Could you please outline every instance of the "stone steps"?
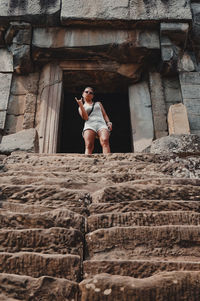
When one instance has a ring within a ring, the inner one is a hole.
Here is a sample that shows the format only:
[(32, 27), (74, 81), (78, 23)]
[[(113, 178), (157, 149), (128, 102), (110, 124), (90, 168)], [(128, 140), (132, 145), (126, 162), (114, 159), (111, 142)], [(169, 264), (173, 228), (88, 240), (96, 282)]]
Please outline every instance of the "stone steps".
[(164, 272), (181, 271), (200, 271), (200, 263), (198, 258), (182, 258), (180, 257), (174, 261), (173, 258), (162, 259), (150, 257), (145, 259), (125, 260), (88, 260), (84, 261), (83, 270), (83, 275), (85, 279), (90, 278), (98, 274), (106, 273), (114, 275), (127, 276), (137, 278), (146, 278), (161, 272), (166, 271)]
[(126, 260), (142, 257), (157, 256), (165, 258), (166, 256), (175, 258), (180, 256), (199, 257), (200, 235), (200, 226), (183, 226), (169, 225), (167, 226), (155, 226), (147, 227), (149, 226), (127, 227), (116, 227), (105, 229), (99, 229), (86, 235), (87, 249), (87, 255), (86, 259), (102, 260), (105, 259), (113, 260), (117, 259)]
[(117, 213), (121, 212), (121, 213), (142, 211), (144, 212), (152, 210), (157, 211), (191, 211), (200, 213), (200, 202), (196, 201), (186, 200), (177, 200), (179, 201), (173, 200), (133, 200), (135, 201), (127, 202), (122, 202), (114, 203), (116, 202), (102, 203), (94, 203), (90, 204), (88, 208), (89, 210), (90, 215), (97, 214), (113, 213)]
[(88, 232), (92, 232), (101, 228), (120, 227), (145, 226), (150, 226), (173, 225), (200, 225), (200, 213), (184, 211), (178, 211), (180, 212), (172, 211), (161, 211), (157, 212), (153, 211), (147, 211), (143, 212), (138, 212), (116, 213), (98, 214), (94, 214), (88, 217)]
[(83, 250), (84, 238), (82, 233), (78, 230), (53, 227), (55, 228), (43, 229), (25, 229), (19, 230), (11, 229), (13, 230), (3, 229), (0, 230), (0, 252), (6, 252), (10, 253), (21, 252), (39, 252), (49, 254), (71, 254), (78, 255), (83, 259)]
[(29, 276), (24, 276), (12, 274), (0, 273), (0, 300), (10, 301), (27, 300), (40, 300), (47, 301), (52, 300), (50, 301), (57, 300), (55, 301), (73, 300), (77, 301), (80, 300), (80, 292), (78, 283), (66, 279), (60, 278), (56, 278), (48, 276), (43, 276), (38, 278), (34, 278)]
[(89, 212), (87, 208), (87, 204), (91, 202), (87, 199), (89, 198), (83, 199), (66, 201), (65, 199), (58, 200), (46, 199), (42, 200), (38, 199), (35, 200), (31, 198), (31, 199), (27, 200), (19, 199), (20, 200), (12, 199), (4, 199), (4, 200), (0, 202), (0, 206), (3, 210), (7, 210), (15, 212), (27, 213), (31, 212), (32, 213), (38, 213), (47, 212), (56, 209), (64, 210), (68, 209), (70, 211), (77, 213), (81, 215), (86, 216), (90, 213)]
[(68, 254), (64, 255), (58, 254), (45, 254), (30, 252), (26, 252), (12, 253), (0, 252), (0, 273), (16, 274), (30, 276), (36, 278), (43, 276), (48, 276), (60, 278), (66, 278), (72, 281), (79, 282), (81, 278), (81, 261), (80, 256)]
[(80, 284), (82, 295), (81, 301), (97, 301), (101, 300), (112, 301), (130, 300), (147, 301), (162, 301), (171, 300), (178, 301), (184, 300), (191, 301), (198, 301), (200, 294), (200, 288), (199, 284), (200, 280), (200, 272), (190, 271), (176, 271), (172, 272), (165, 272), (154, 275), (145, 279), (136, 279), (132, 277), (122, 276), (107, 274), (98, 274), (91, 278), (83, 280)]
[(42, 229), (56, 227), (62, 227), (68, 229), (76, 229), (83, 233), (85, 232), (86, 225), (85, 218), (81, 215), (73, 212), (66, 209), (56, 209), (49, 212), (31, 214), (27, 213), (13, 213), (9, 211), (4, 210), (0, 210), (0, 224), (2, 228), (10, 228), (23, 229), (40, 228)]
[(198, 201), (200, 197), (200, 186), (195, 186), (187, 184), (185, 185), (178, 185), (174, 184), (174, 185), (167, 184), (163, 185), (147, 184), (136, 184), (126, 183), (124, 184), (120, 184), (106, 187), (92, 194), (93, 202), (96, 203), (125, 202), (137, 200), (163, 200), (161, 199), (170, 200), (194, 200)]
[(200, 266), (199, 260), (200, 208), (200, 180), (196, 175), (190, 158), (178, 158), (173, 155), (167, 156), (144, 154), (119, 154), (86, 156), (77, 154), (63, 154), (49, 155), (27, 154), (18, 152), (2, 158), (0, 175), (0, 299), (13, 298), (30, 300), (68, 300), (72, 301), (131, 300), (136, 296), (138, 301), (180, 301), (183, 296), (190, 297), (192, 287), (195, 294), (199, 294)]

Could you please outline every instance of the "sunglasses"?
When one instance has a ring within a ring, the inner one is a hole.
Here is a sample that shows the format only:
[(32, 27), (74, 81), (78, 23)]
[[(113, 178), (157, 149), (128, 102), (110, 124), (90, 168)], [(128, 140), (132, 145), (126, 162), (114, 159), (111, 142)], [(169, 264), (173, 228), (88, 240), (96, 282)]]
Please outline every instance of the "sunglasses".
[(85, 93), (93, 95), (94, 93), (91, 91), (84, 91)]

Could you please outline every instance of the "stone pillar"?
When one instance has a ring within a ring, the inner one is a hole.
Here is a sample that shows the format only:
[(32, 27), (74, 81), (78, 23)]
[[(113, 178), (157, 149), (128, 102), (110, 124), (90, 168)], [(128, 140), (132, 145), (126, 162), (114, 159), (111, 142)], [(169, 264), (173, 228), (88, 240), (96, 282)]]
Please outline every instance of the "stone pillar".
[(6, 49), (0, 49), (0, 88), (1, 92), (0, 97), (0, 142), (4, 131), (5, 127), (8, 104), (11, 86), (12, 79), (13, 65), (13, 58), (11, 53)]
[(153, 117), (154, 125), (155, 139), (157, 139), (168, 135), (167, 124), (167, 114), (165, 100), (162, 82), (162, 79), (160, 73), (155, 72), (149, 74), (149, 79), (150, 89), (152, 108)]
[(146, 148), (151, 145), (154, 135), (153, 120), (152, 115), (151, 102), (149, 90), (147, 82), (143, 82), (136, 84), (129, 87), (129, 101), (131, 121), (132, 133), (133, 142), (134, 148), (134, 152), (142, 152)]
[(179, 74), (180, 80), (181, 89), (183, 100), (183, 104), (186, 106), (187, 110), (190, 127), (191, 133), (194, 134), (200, 135), (200, 72), (183, 72)]
[(39, 92), (37, 102), (37, 108), (36, 121), (39, 137), (39, 153), (55, 153), (57, 150), (58, 137), (58, 133), (60, 113), (60, 109), (62, 94), (62, 69), (56, 64), (50, 63), (43, 68), (40, 78), (39, 87)]
[(168, 121), (169, 135), (176, 134), (174, 135), (186, 134), (190, 134), (190, 130), (188, 118), (187, 111), (186, 107), (181, 103), (178, 104), (172, 105), (171, 105), (169, 109), (168, 116)]

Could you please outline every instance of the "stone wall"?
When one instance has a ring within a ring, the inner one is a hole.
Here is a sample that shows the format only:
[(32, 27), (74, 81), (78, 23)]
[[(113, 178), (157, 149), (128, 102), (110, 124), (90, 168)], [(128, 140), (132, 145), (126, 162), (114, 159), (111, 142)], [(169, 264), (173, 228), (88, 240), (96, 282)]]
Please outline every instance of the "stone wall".
[[(200, 46), (199, 39), (200, 31), (199, 27), (200, 5), (199, 1), (171, 0), (167, 1), (157, 0), (149, 1), (145, 0), (101, 1), (66, 1), (62, 0), (42, 1), (36, 1), (28, 0), (21, 2), (3, 0), (0, 9), (0, 83), (2, 92), (0, 98), (0, 130), (1, 136), (14, 134), (26, 129), (48, 127), (44, 120), (52, 117), (45, 116), (40, 109), (40, 103), (45, 103), (38, 94), (38, 85), (42, 86), (42, 79), (49, 63), (57, 66), (63, 73), (63, 85), (75, 90), (87, 83), (88, 78), (92, 78), (97, 91), (103, 86), (106, 91), (116, 92), (126, 89), (130, 96), (130, 107), (132, 133), (135, 150), (141, 151), (154, 140), (169, 134), (168, 130), (167, 117), (170, 105), (182, 103), (186, 106), (191, 134), (200, 134), (200, 101), (199, 97), (200, 83)], [(55, 150), (57, 141), (50, 145), (47, 152)], [(51, 74), (48, 84), (52, 84)], [(146, 100), (142, 91), (146, 91)], [(49, 140), (56, 140), (49, 135)], [(138, 140), (140, 147), (136, 147)], [(147, 136), (148, 143), (144, 142)], [(60, 98), (63, 93), (59, 92)], [(58, 112), (54, 115), (58, 117)]]

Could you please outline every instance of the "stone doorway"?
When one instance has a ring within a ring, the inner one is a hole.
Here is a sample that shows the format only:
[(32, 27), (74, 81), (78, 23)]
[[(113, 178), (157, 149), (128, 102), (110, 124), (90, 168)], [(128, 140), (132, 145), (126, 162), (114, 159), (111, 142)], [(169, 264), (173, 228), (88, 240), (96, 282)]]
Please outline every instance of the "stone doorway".
[[(129, 105), (128, 92), (120, 91), (114, 93), (97, 93), (95, 96), (95, 101), (101, 101), (106, 111), (113, 123), (113, 130), (110, 139), (111, 152), (114, 153), (114, 152), (123, 153), (132, 152), (131, 129), (130, 116)], [(71, 93), (64, 88), (64, 97), (63, 106), (61, 110), (62, 119), (61, 123), (60, 140), (60, 146), (58, 152), (65, 153), (84, 153), (84, 141), (82, 137), (82, 130), (84, 122), (81, 118), (78, 113), (78, 108), (77, 104), (74, 100), (74, 97), (80, 97), (80, 93)], [(102, 151), (98, 139), (96, 139), (95, 144), (94, 153), (101, 153)], [(96, 91), (101, 88), (96, 87)]]
[[(77, 105), (74, 99), (75, 96), (80, 97), (83, 90), (86, 86), (91, 86), (95, 89), (97, 97), (96, 100), (102, 102), (109, 116), (113, 123), (113, 131), (111, 137), (111, 152), (133, 152), (132, 129), (130, 118), (129, 102), (130, 98), (128, 95), (130, 86), (133, 79), (123, 75), (112, 68), (105, 68), (106, 63), (102, 63), (79, 61), (65, 61), (59, 64), (53, 63), (48, 64), (44, 67), (40, 78), (37, 111), (36, 117), (39, 136), (39, 153), (54, 153), (59, 152), (80, 153), (84, 153), (84, 142), (81, 134), (81, 130), (83, 126), (83, 122), (80, 117), (77, 110)], [(97, 145), (94, 152), (100, 152), (101, 148)], [(131, 66), (126, 66), (125, 70)]]

